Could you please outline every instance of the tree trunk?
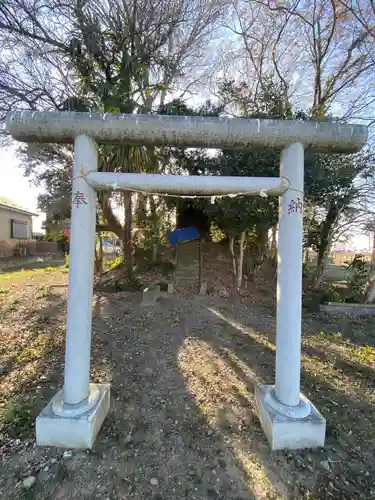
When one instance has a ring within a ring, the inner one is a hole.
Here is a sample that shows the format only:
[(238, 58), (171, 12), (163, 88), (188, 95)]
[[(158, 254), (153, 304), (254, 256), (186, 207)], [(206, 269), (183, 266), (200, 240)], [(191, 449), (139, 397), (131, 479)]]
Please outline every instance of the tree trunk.
[(99, 230), (98, 235), (99, 244), (99, 248), (98, 250), (96, 243), (95, 246), (95, 274), (100, 276), (103, 272), (103, 244), (101, 232)]
[(272, 232), (270, 249), (269, 254), (270, 252), (270, 257), (274, 264), (275, 265), (277, 258), (277, 225), (276, 225), (272, 227)]
[(324, 254), (320, 259), (318, 264), (317, 267), (316, 273), (313, 284), (313, 287), (316, 291), (321, 285), (321, 283), (325, 275), (326, 271), (327, 262), (329, 253), (327, 249)]
[(268, 236), (269, 226), (264, 224), (258, 224), (256, 228), (256, 235), (257, 233), (256, 241), (254, 247), (253, 267), (252, 271), (255, 276), (260, 268), (264, 264), (267, 259), (271, 257), (271, 253), (269, 247), (269, 240)]
[(160, 100), (160, 107), (163, 108), (165, 104), (166, 95), (167, 95), (168, 86), (167, 86), (169, 82), (168, 79), (169, 75), (168, 74), (168, 69), (170, 69), (171, 65), (171, 60), (173, 49), (174, 36), (174, 32), (175, 28), (171, 22), (170, 27), (170, 32), (169, 36), (167, 54), (167, 58), (168, 64), (165, 65), (164, 69), (163, 82), (165, 86), (161, 93)]
[(236, 280), (237, 274), (237, 260), (234, 251), (234, 236), (229, 236), (229, 249), (232, 259), (232, 264), (234, 280)]
[(137, 227), (139, 227), (144, 226), (146, 219), (147, 215), (146, 212), (146, 208), (147, 196), (142, 193), (138, 193), (137, 196), (137, 209), (136, 213)]
[(329, 255), (332, 245), (332, 235), (331, 233), (328, 240), (326, 245), (325, 245), (323, 253), (318, 255), (320, 258), (318, 260), (317, 269), (313, 285), (313, 287), (316, 291), (321, 285), (321, 283), (325, 275)]
[[(269, 227), (262, 224), (257, 230), (259, 235), (258, 243), (259, 247), (259, 256), (261, 257), (262, 261), (262, 262), (269, 257), (269, 242), (268, 235)], [(241, 236), (242, 238), (242, 233)]]
[(370, 274), (369, 279), (369, 280), (366, 292), (366, 297), (365, 302), (368, 303), (372, 303), (375, 299), (375, 269), (373, 269)]
[(199, 244), (199, 285), (201, 286), (203, 282), (204, 262), (204, 246), (205, 240), (202, 238), (201, 237)]
[(124, 262), (127, 268), (131, 269), (133, 264), (132, 245), (132, 192), (126, 190), (123, 195), (124, 206), (125, 216), (125, 225), (123, 233), (123, 250)]
[(310, 248), (306, 247), (304, 253), (304, 257), (303, 261), (306, 265), (309, 261), (309, 249)]
[(156, 204), (154, 195), (151, 195), (149, 199), (150, 201), (150, 205), (151, 217), (154, 222), (156, 219)]
[(177, 241), (177, 242), (173, 250), (174, 269), (173, 272), (173, 283), (176, 284), (177, 278), (177, 272), (179, 268), (180, 255), (181, 241)]
[(368, 284), (365, 293), (365, 302), (368, 303), (372, 303), (375, 299), (375, 231), (373, 237), (372, 249), (371, 260), (371, 264)]
[(272, 227), (271, 248), (272, 252), (276, 252), (277, 248), (277, 238), (276, 240), (277, 232), (277, 225), (276, 225)]
[(331, 249), (332, 244), (333, 230), (336, 223), (339, 217), (340, 212), (337, 205), (331, 205), (328, 211), (325, 219), (321, 227), (320, 241), (320, 245), (318, 251), (317, 266), (315, 278), (313, 284), (314, 289), (318, 289), (320, 286), (323, 278), (325, 274), (328, 257)]
[(114, 232), (122, 241), (124, 237), (123, 234), (123, 228), (120, 223), (113, 211), (109, 201), (109, 195), (106, 193), (101, 193), (101, 196), (99, 196), (99, 200), (104, 216), (107, 221), (107, 224), (101, 228), (101, 230), (110, 231)]
[(239, 257), (237, 261), (236, 287), (238, 291), (239, 291), (242, 285), (243, 271), (244, 246), (246, 231), (243, 231), (240, 236), (239, 243)]
[(152, 261), (154, 264), (157, 260), (158, 254), (158, 247), (157, 243), (154, 243), (152, 246)]

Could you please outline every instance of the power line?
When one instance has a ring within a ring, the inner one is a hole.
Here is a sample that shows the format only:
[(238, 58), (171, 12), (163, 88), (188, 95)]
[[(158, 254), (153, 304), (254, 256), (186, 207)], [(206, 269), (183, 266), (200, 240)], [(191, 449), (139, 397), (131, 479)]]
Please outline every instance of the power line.
[(357, 119), (367, 121), (373, 121), (375, 120), (375, 116), (373, 117), (363, 117), (355, 116), (351, 116), (350, 119)]

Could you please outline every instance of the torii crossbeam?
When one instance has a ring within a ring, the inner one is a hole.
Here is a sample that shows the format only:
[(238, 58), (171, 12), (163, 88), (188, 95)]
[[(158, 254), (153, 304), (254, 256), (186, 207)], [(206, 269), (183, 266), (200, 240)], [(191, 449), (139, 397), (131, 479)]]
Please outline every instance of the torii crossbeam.
[[(73, 170), (70, 258), (64, 386), (41, 413), (36, 422), (37, 444), (78, 448), (91, 448), (109, 408), (109, 384), (90, 384), (91, 329), (96, 211), (96, 190), (117, 189), (168, 194), (218, 195), (233, 194), (256, 195), (280, 195), (278, 251), (277, 294), (276, 371), (275, 385), (257, 386), (255, 394), (257, 413), (273, 450), (324, 446), (326, 421), (311, 402), (300, 393), (301, 314), (303, 221), (304, 151), (308, 149), (329, 153), (353, 153), (359, 151), (367, 142), (367, 130), (365, 126), (322, 122), (283, 120), (259, 120), (195, 117), (142, 115), (123, 115), (88, 113), (15, 111), (7, 115), (6, 128), (15, 140), (28, 142), (74, 143), (75, 152)], [(172, 176), (97, 172), (98, 156), (96, 143), (122, 143), (161, 146), (221, 148), (249, 148), (259, 150), (275, 147), (281, 151), (280, 177), (274, 178), (187, 176)]]

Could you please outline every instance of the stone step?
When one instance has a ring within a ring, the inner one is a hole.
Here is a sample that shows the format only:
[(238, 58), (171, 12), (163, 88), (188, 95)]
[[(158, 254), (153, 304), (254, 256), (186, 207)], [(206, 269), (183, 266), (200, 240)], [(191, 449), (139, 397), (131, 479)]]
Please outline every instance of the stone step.
[(189, 272), (191, 273), (183, 274), (177, 274), (175, 275), (177, 279), (182, 278), (182, 279), (184, 278), (188, 279), (190, 278), (194, 278), (192, 277), (198, 276), (199, 273), (195, 272)]

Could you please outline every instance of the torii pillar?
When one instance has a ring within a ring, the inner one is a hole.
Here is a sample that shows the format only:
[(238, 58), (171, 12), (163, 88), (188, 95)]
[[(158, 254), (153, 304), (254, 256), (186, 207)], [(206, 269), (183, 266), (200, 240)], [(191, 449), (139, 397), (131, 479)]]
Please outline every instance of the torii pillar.
[[(308, 149), (329, 153), (352, 153), (360, 150), (367, 140), (367, 128), (360, 125), (350, 125), (326, 122), (303, 122), (288, 120), (254, 120), (196, 117), (137, 115), (120, 115), (87, 113), (14, 111), (7, 116), (6, 129), (16, 140), (30, 142), (75, 143), (73, 174), (70, 271), (68, 293), (68, 308), (64, 387), (51, 401), (37, 418), (36, 426), (37, 444), (77, 448), (91, 448), (109, 408), (109, 384), (90, 384), (90, 358), (96, 199), (95, 190), (110, 189), (126, 189), (162, 193), (185, 194), (235, 194), (256, 195), (263, 191), (280, 197), (278, 253), (276, 359), (276, 385), (257, 386), (255, 393), (256, 408), (263, 428), (273, 450), (324, 446), (326, 422), (324, 418), (300, 390), (303, 194), (304, 151)], [(182, 176), (168, 176), (145, 174), (119, 174), (97, 171), (97, 143), (120, 143), (183, 147), (280, 149), (281, 153), (280, 178)]]

